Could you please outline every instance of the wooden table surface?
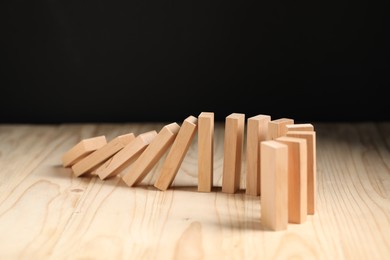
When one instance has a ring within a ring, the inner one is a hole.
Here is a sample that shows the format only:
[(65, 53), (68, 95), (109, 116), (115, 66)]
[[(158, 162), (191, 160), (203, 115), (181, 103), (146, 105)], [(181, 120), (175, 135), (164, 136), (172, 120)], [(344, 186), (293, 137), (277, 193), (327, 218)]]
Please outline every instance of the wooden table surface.
[(73, 177), (71, 170), (61, 167), (61, 155), (82, 139), (104, 134), (110, 140), (118, 135), (130, 132), (137, 134), (151, 130), (159, 130), (165, 123), (135, 124), (76, 124), (54, 125), (0, 125), (0, 259), (291, 259), (390, 259), (390, 123), (313, 123), (317, 134), (317, 210), (315, 216), (309, 216), (305, 224), (289, 224), (287, 231), (267, 231), (261, 226), (259, 197), (245, 196), (245, 166), (242, 175), (241, 190), (238, 194), (230, 195), (221, 192), (221, 177), (223, 161), (223, 147), (224, 125), (217, 123), (215, 130), (214, 178), (215, 190), (210, 193), (197, 193), (197, 147), (196, 138), (190, 147), (171, 189), (164, 192), (156, 190), (152, 185), (164, 156), (146, 177), (141, 186), (129, 188), (118, 177), (104, 181), (94, 177)]

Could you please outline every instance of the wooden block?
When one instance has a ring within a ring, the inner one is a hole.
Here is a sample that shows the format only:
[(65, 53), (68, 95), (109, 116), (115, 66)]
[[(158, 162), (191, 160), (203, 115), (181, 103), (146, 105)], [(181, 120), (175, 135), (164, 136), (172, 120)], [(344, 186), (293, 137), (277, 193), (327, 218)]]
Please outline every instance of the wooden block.
[(270, 140), (261, 142), (260, 146), (261, 152), (261, 173), (262, 171), (261, 180), (261, 221), (263, 226), (269, 229), (277, 231), (278, 230), (286, 230), (288, 225), (288, 175), (288, 146), (279, 142)]
[(246, 161), (247, 170), (246, 175), (246, 194), (256, 196), (260, 196), (260, 179), (261, 181), (260, 172), (260, 142), (267, 140), (268, 136), (268, 124), (271, 119), (270, 115), (259, 115), (248, 118), (247, 123)]
[(269, 122), (268, 131), (268, 139), (271, 140), (275, 139), (282, 136), (286, 135), (287, 131), (286, 125), (289, 125), (294, 124), (294, 120), (293, 119), (285, 118), (281, 118), (279, 119), (273, 120)]
[(226, 117), (225, 127), (224, 146), (224, 160), (223, 165), (222, 188), (222, 192), (234, 194), (240, 187), (241, 167), (242, 162), (241, 162), (243, 146), (244, 129), (245, 121), (245, 115), (238, 113), (233, 113)]
[(143, 152), (153, 139), (157, 136), (157, 132), (155, 130), (146, 132), (139, 135), (111, 158), (108, 160), (96, 170), (96, 174), (102, 180), (116, 176), (126, 168), (139, 157), (139, 155)]
[(78, 177), (88, 172), (90, 172), (99, 166), (133, 140), (135, 137), (133, 133), (122, 135), (117, 137), (89, 155), (78, 162), (72, 166), (73, 174)]
[(144, 151), (134, 163), (130, 165), (129, 169), (122, 177), (123, 181), (129, 186), (133, 186), (140, 183), (173, 143), (178, 132), (181, 127), (176, 123), (172, 123), (167, 125), (166, 125), (161, 129), (157, 135)]
[(287, 132), (290, 131), (314, 131), (314, 127), (313, 125), (308, 123), (303, 123), (305, 124), (292, 124), (286, 125), (287, 131)]
[(276, 141), (280, 142), (288, 146), (288, 219), (289, 223), (293, 223), (300, 224), (305, 222), (307, 217), (307, 145), (305, 139), (284, 136), (276, 139)]
[(198, 192), (210, 192), (212, 188), (213, 184), (213, 165), (214, 156), (213, 158), (214, 150), (214, 112), (202, 112), (198, 117)]
[(107, 143), (106, 138), (105, 136), (96, 136), (98, 137), (94, 137), (82, 140), (70, 149), (65, 153), (63, 154), (62, 158), (63, 166), (65, 167), (69, 167), (73, 165), (83, 158), (105, 145)]
[(307, 143), (307, 192), (308, 192), (307, 196), (308, 214), (312, 215), (315, 214), (316, 202), (316, 145), (316, 135), (315, 131), (287, 131), (287, 136), (295, 137), (300, 138), (305, 138)]
[(189, 116), (184, 120), (168, 154), (160, 171), (160, 173), (154, 185), (157, 188), (161, 190), (167, 190), (172, 183), (178, 171), (189, 148), (195, 134), (197, 127), (197, 123), (198, 119), (193, 116)]

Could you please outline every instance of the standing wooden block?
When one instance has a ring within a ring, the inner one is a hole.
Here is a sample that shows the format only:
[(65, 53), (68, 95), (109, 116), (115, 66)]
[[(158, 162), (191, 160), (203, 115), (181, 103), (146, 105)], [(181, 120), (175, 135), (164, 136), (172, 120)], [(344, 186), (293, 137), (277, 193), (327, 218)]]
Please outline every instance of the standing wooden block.
[(180, 128), (180, 126), (176, 123), (173, 123), (166, 125), (161, 129), (157, 135), (149, 145), (134, 163), (130, 166), (128, 171), (121, 177), (128, 186), (133, 186), (140, 183), (145, 177), (153, 167), (164, 154), (172, 144)]
[(268, 141), (262, 141), (260, 147), (262, 156), (261, 157), (261, 173), (262, 171), (261, 180), (261, 221), (263, 226), (272, 230), (286, 230), (288, 225), (288, 175), (288, 146), (279, 142), (270, 140)]
[(78, 177), (84, 174), (93, 170), (101, 164), (119, 151), (125, 146), (132, 141), (135, 137), (133, 133), (122, 135), (115, 138), (102, 147), (92, 153), (78, 162), (72, 166), (73, 174)]
[(150, 143), (157, 135), (157, 133), (154, 129), (153, 131), (146, 132), (139, 135), (132, 141), (110, 159), (108, 160), (96, 170), (96, 174), (99, 178), (103, 180), (117, 175), (126, 168), (134, 161), (138, 158), (138, 157), (145, 149)]
[(234, 194), (240, 187), (241, 167), (242, 162), (241, 162), (243, 146), (244, 129), (245, 119), (245, 115), (240, 113), (233, 113), (226, 117), (225, 127), (224, 148), (224, 155), (222, 183), (222, 192)]
[(189, 116), (184, 120), (182, 124), (175, 140), (166, 158), (162, 167), (159, 175), (154, 185), (157, 188), (161, 190), (167, 190), (172, 183), (178, 171), (189, 148), (195, 134), (197, 126), (198, 119), (193, 116)]
[(65, 167), (69, 167), (73, 165), (83, 158), (105, 145), (107, 143), (106, 138), (105, 136), (97, 136), (99, 137), (95, 137), (82, 140), (65, 153), (63, 154), (62, 158), (63, 166)]
[(260, 142), (267, 140), (268, 136), (268, 124), (272, 118), (268, 115), (259, 115), (248, 118), (247, 123), (246, 161), (247, 170), (246, 175), (246, 194), (255, 196), (259, 196), (261, 192), (260, 187), (261, 174), (260, 169)]
[(276, 141), (280, 142), (288, 146), (288, 219), (289, 223), (293, 223), (300, 224), (305, 222), (307, 217), (307, 147), (305, 139), (284, 136), (276, 139)]
[(287, 132), (290, 131), (314, 131), (314, 126), (312, 124), (306, 123), (304, 124), (294, 124), (286, 125), (287, 131)]
[(285, 118), (281, 118), (279, 119), (273, 120), (269, 122), (268, 131), (269, 131), (268, 135), (269, 133), (268, 139), (273, 140), (279, 137), (286, 135), (287, 131), (287, 129), (286, 125), (289, 125), (294, 124), (294, 120), (293, 119)]
[(316, 202), (316, 133), (313, 131), (288, 131), (287, 136), (302, 138), (306, 139), (307, 145), (307, 189), (308, 193), (307, 196), (308, 214), (312, 215), (315, 214)]
[(214, 113), (210, 112), (202, 112), (198, 117), (198, 192), (210, 192), (212, 188), (213, 184), (213, 173), (214, 135)]

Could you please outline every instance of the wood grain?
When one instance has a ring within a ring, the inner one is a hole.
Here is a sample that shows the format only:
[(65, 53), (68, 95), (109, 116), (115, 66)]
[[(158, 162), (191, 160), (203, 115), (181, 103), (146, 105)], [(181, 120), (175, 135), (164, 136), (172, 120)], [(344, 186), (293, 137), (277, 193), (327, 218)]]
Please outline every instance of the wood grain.
[(126, 184), (130, 187), (141, 183), (146, 176), (155, 165), (163, 156), (170, 147), (174, 141), (180, 128), (180, 126), (175, 122), (166, 125), (160, 129), (158, 134), (156, 136), (142, 153), (139, 157), (121, 177)]
[(133, 133), (128, 133), (123, 135), (116, 137), (105, 145), (98, 149), (79, 161), (71, 167), (74, 174), (78, 177), (84, 174), (92, 171), (109, 159), (129, 143), (136, 138)]
[(261, 201), (261, 222), (263, 226), (271, 230), (277, 231), (286, 230), (289, 222), (291, 213), (289, 205), (291, 201), (288, 192), (290, 188), (288, 184), (290, 180), (289, 171), (289, 167), (290, 163), (288, 158), (290, 153), (287, 145), (281, 142), (277, 142), (273, 140), (266, 141), (262, 141), (260, 147), (262, 156), (261, 159), (261, 173), (262, 171), (261, 179), (262, 190)]
[(240, 189), (241, 174), (243, 149), (245, 124), (245, 114), (239, 113), (232, 113), (226, 117), (225, 124), (224, 149), (223, 175), (222, 186), (222, 192), (234, 194)]
[(316, 181), (317, 177), (316, 162), (316, 131), (289, 131), (286, 136), (301, 138), (306, 139), (307, 145), (307, 207), (308, 205), (307, 212), (312, 215), (315, 214), (316, 208), (316, 200), (317, 198), (316, 193), (317, 186)]
[(288, 148), (288, 167), (287, 165), (288, 173), (288, 222), (300, 224), (305, 222), (307, 218), (308, 210), (307, 201), (308, 203), (307, 180), (307, 164), (307, 144), (306, 139), (300, 138), (283, 136), (275, 139), (278, 142), (285, 144)]
[(270, 139), (272, 140), (285, 135), (287, 132), (287, 125), (295, 124), (294, 123), (294, 119), (288, 118), (279, 118), (277, 119), (271, 120), (268, 124), (268, 139)]
[(175, 139), (165, 159), (162, 167), (155, 183), (154, 184), (155, 187), (161, 190), (167, 190), (172, 183), (177, 174), (178, 171), (192, 141), (196, 131), (198, 119), (194, 116), (190, 116), (185, 119), (181, 125), (176, 138)]
[(268, 125), (271, 119), (270, 115), (257, 115), (247, 119), (246, 149), (246, 194), (255, 196), (259, 196), (261, 192), (261, 170), (260, 159), (261, 155), (260, 146), (260, 142), (267, 140), (268, 134)]
[(85, 139), (82, 140), (69, 150), (63, 154), (62, 158), (63, 166), (65, 167), (69, 167), (73, 165), (93, 152), (107, 144), (107, 140), (106, 140), (105, 136), (100, 136), (96, 137), (93, 137)]
[(198, 147), (198, 159), (197, 157), (198, 165), (198, 191), (203, 192), (209, 192), (212, 190), (214, 177), (213, 173), (214, 169), (214, 112), (201, 112), (198, 117), (198, 133), (197, 137)]
[(122, 149), (97, 169), (95, 174), (99, 176), (99, 178), (103, 180), (109, 178), (113, 177), (119, 174), (123, 171), (125, 171), (132, 162), (135, 161), (157, 135), (157, 133), (154, 129), (153, 131), (149, 131), (141, 134), (137, 136), (134, 140), (129, 143)]
[[(214, 259), (388, 259), (390, 254), (390, 122), (380, 123), (315, 123), (317, 147), (317, 197), (316, 214), (308, 216), (305, 224), (289, 224), (287, 231), (272, 232), (265, 230), (259, 219), (260, 198), (247, 195), (243, 192), (227, 194), (221, 192), (224, 124), (215, 123), (214, 191), (207, 193), (197, 193), (197, 142), (191, 145), (170, 190), (163, 192), (154, 188), (153, 184), (162, 165), (161, 160), (157, 163), (139, 187), (127, 187), (118, 176), (104, 181), (96, 177), (74, 177), (70, 169), (62, 167), (61, 155), (81, 140), (94, 136), (105, 135), (109, 141), (121, 134), (132, 132), (136, 135), (161, 128), (164, 123), (146, 124), (84, 124), (62, 125), (0, 125), (0, 259)], [(245, 188), (245, 170), (240, 184)]]

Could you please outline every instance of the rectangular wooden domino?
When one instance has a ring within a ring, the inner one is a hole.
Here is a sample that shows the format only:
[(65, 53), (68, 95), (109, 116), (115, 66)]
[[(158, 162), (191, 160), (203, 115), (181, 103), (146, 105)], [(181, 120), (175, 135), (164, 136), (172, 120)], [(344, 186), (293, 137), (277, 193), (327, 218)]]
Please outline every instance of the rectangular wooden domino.
[(123, 181), (129, 186), (133, 186), (139, 184), (146, 176), (153, 167), (165, 153), (174, 141), (180, 128), (180, 126), (176, 123), (173, 123), (166, 125), (161, 129), (157, 135), (135, 162), (131, 164), (129, 168), (126, 173), (122, 177)]
[(99, 136), (95, 137), (89, 138), (82, 140), (70, 149), (65, 153), (63, 154), (62, 158), (63, 166), (65, 167), (69, 167), (73, 165), (83, 158), (105, 145), (107, 143), (106, 138), (105, 136)]
[(97, 150), (87, 156), (72, 166), (73, 174), (78, 177), (84, 174), (93, 170), (119, 151), (125, 146), (132, 141), (135, 137), (133, 133), (128, 133), (130, 134), (121, 135), (115, 138)]
[(289, 118), (280, 118), (278, 119), (272, 120), (269, 122), (268, 131), (269, 131), (268, 134), (269, 134), (268, 139), (272, 140), (282, 136), (286, 135), (287, 131), (286, 125), (289, 125), (294, 124), (294, 120)]
[(300, 124), (292, 124), (286, 125), (287, 131), (314, 131), (314, 126), (312, 124), (308, 123), (304, 123)]
[(245, 114), (239, 113), (233, 113), (226, 117), (225, 125), (224, 148), (223, 174), (222, 179), (222, 192), (234, 194), (240, 187), (241, 171), (242, 162), (241, 161), (242, 157), (243, 143), (244, 134), (245, 118)]
[(288, 166), (288, 149), (287, 145), (271, 140), (261, 142), (260, 148), (261, 150), (261, 173), (262, 171), (261, 180), (261, 222), (264, 227), (275, 231), (282, 230), (286, 230), (288, 225)]
[(167, 190), (172, 183), (178, 171), (189, 148), (195, 134), (197, 127), (197, 123), (198, 119), (193, 116), (188, 116), (183, 122), (178, 133), (166, 158), (161, 169), (158, 177), (154, 184), (154, 186), (160, 190)]
[(305, 222), (307, 218), (307, 147), (305, 139), (284, 136), (276, 139), (275, 140), (284, 144), (288, 146), (288, 219), (289, 223), (293, 223), (300, 224)]
[(213, 172), (214, 136), (214, 112), (202, 112), (198, 117), (198, 192), (209, 192), (212, 190), (213, 182)]
[(307, 142), (307, 193), (307, 204), (308, 208), (307, 210), (309, 215), (315, 214), (316, 202), (316, 144), (316, 135), (315, 131), (287, 131), (287, 136), (295, 137), (300, 138), (305, 138)]
[(246, 151), (246, 194), (255, 196), (259, 196), (261, 191), (260, 188), (261, 173), (260, 170), (260, 142), (267, 140), (268, 136), (268, 124), (271, 119), (270, 115), (259, 115), (248, 118), (247, 123), (247, 128)]
[(139, 135), (111, 158), (108, 160), (96, 170), (96, 174), (102, 180), (116, 176), (126, 168), (133, 162), (134, 162), (150, 143), (157, 135), (157, 132), (154, 130), (152, 130)]

